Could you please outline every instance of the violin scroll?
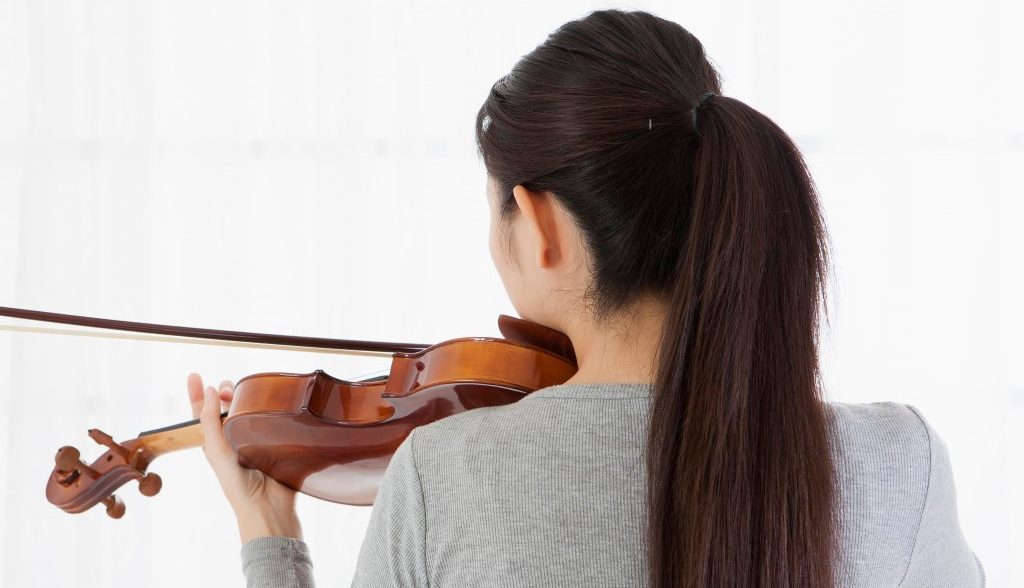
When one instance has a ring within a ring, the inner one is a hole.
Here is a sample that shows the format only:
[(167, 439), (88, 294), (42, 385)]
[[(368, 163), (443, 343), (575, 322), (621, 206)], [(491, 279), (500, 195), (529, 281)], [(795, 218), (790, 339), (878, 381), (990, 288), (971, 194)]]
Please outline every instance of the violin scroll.
[(119, 445), (112, 437), (97, 429), (89, 429), (89, 436), (99, 444), (109, 449), (90, 465), (82, 461), (80, 450), (71, 446), (63, 446), (56, 452), (54, 469), (47, 484), (47, 498), (54, 504), (69, 513), (82, 512), (101, 502), (106, 508), (106, 513), (113, 518), (121, 518), (125, 511), (125, 503), (111, 492), (133, 479), (138, 480), (140, 493), (148, 497), (156, 495), (162, 487), (162, 480), (157, 474), (145, 472), (153, 457), (137, 439)]

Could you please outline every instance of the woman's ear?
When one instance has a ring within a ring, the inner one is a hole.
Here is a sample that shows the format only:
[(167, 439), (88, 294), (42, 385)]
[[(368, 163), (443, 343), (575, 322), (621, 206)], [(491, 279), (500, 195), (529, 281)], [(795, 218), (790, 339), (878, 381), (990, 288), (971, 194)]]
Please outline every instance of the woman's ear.
[(524, 230), (524, 245), (528, 253), (535, 261), (537, 267), (541, 269), (549, 269), (560, 263), (565, 257), (566, 253), (563, 249), (566, 243), (564, 224), (567, 220), (560, 210), (553, 196), (548, 192), (533, 192), (520, 185), (513, 187), (513, 194), (520, 212)]

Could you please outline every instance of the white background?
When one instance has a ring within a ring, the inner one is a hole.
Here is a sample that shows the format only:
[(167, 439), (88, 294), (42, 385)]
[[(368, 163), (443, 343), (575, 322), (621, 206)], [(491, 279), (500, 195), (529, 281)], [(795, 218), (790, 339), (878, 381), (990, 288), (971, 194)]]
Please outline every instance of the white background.
[[(835, 253), (834, 315), (821, 352), (830, 399), (851, 402), (891, 400), (917, 405), (947, 443), (956, 478), (961, 526), (995, 586), (1024, 586), (1024, 520), (1024, 311), (1022, 167), (1024, 160), (1023, 5), (1015, 0), (823, 2), (819, 0), (656, 2), (616, 5), (575, 2), (405, 2), (93, 1), (0, 0), (0, 304), (132, 320), (331, 337), (428, 342), (469, 335), (496, 335), (496, 314), (513, 312), (487, 255), (484, 172), (473, 147), (473, 118), (493, 82), (562, 23), (600, 7), (641, 8), (677, 22), (696, 34), (724, 75), (724, 93), (744, 100), (779, 122), (801, 145), (823, 197)], [(299, 353), (0, 333), (0, 583), (4, 586), (240, 586), (239, 543), (229, 510), (199, 450), (167, 456), (152, 466), (166, 481), (161, 495), (147, 499), (125, 486), (126, 517), (113, 522), (99, 509), (68, 516), (46, 502), (43, 491), (56, 447), (74, 443), (89, 460), (101, 454), (85, 430), (96, 426), (121, 439), (189, 417), (184, 384), (190, 370), (216, 382), (258, 372), (323, 370), (349, 378), (387, 367), (386, 362)], [(300, 507), (320, 586), (348, 585), (371, 509), (333, 505), (300, 496)]]

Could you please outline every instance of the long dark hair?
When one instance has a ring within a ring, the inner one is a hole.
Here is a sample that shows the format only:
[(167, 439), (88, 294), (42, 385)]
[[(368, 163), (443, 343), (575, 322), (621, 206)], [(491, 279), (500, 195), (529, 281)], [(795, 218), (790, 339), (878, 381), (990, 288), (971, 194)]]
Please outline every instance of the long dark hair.
[[(646, 459), (647, 553), (650, 585), (656, 588), (720, 586), (832, 586), (836, 540), (835, 472), (830, 453), (830, 424), (822, 396), (817, 349), (819, 302), (827, 309), (828, 238), (813, 181), (795, 144), (772, 120), (736, 98), (721, 95), (720, 79), (698, 40), (681, 26), (643, 11), (601, 10), (562, 25), (495, 83), (476, 117), (476, 141), (488, 173), (497, 183), (503, 222), (517, 210), (511, 189), (519, 183), (531, 191), (548, 192), (575, 218), (591, 254), (593, 307), (598, 321), (646, 294), (670, 301), (651, 403)], [(695, 110), (693, 106), (708, 92), (715, 92)]]

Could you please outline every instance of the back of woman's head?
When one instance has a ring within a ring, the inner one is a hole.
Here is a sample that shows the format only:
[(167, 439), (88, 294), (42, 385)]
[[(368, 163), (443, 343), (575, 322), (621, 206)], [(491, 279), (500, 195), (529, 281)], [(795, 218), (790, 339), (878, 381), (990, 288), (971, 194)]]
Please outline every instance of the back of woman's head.
[(828, 422), (821, 396), (817, 349), (819, 302), (826, 303), (827, 238), (815, 189), (798, 149), (777, 125), (742, 101), (721, 95), (720, 81), (700, 42), (680, 25), (641, 11), (601, 10), (561, 26), (494, 85), (477, 116), (476, 139), (488, 173), (496, 182), (500, 217), (506, 221), (517, 211), (511, 188), (519, 184), (532, 191), (548, 192), (572, 215), (588, 246), (592, 284), (588, 289), (595, 320), (604, 320), (643, 296), (658, 296), (669, 303), (651, 403), (646, 456), (648, 527), (646, 550), (652, 586), (832, 586), (836, 539), (834, 466), (829, 454)]

